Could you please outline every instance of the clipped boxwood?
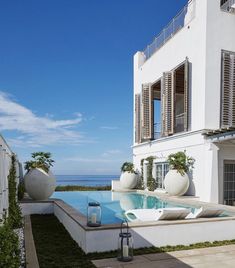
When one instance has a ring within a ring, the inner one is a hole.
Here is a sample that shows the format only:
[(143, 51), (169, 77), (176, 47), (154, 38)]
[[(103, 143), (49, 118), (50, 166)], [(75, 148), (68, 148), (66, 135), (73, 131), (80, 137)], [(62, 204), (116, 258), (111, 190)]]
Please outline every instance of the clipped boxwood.
[(19, 268), (20, 264), (20, 260), (19, 253), (20, 253), (18, 245), (18, 237), (10, 227), (9, 224), (6, 224), (0, 227), (0, 267), (15, 268)]

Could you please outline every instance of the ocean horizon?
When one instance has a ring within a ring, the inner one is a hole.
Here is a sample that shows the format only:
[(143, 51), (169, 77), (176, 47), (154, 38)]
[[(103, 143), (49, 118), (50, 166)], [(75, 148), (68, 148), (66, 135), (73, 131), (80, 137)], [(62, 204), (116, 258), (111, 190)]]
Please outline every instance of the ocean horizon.
[(89, 186), (110, 186), (112, 180), (118, 180), (120, 176), (121, 175), (55, 175), (56, 179), (56, 185), (70, 185)]

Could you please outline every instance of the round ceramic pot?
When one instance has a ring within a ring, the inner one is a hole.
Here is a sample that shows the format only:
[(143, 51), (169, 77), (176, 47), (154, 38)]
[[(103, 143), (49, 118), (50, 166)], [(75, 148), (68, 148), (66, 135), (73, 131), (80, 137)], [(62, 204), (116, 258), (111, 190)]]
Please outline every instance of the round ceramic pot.
[(36, 169), (31, 169), (24, 177), (25, 188), (30, 197), (35, 200), (45, 200), (47, 199), (54, 193), (56, 185), (56, 180), (53, 174), (49, 171), (48, 173), (43, 170), (39, 168), (34, 168)]
[(170, 170), (166, 175), (164, 180), (165, 190), (167, 191), (169, 195), (174, 196), (180, 196), (184, 195), (187, 191), (189, 187), (189, 178), (187, 174), (186, 173), (182, 176), (180, 173), (173, 169), (174, 170)]
[(138, 174), (129, 172), (123, 172), (120, 177), (120, 182), (123, 189), (133, 189), (137, 186), (138, 180), (138, 176), (139, 178)]

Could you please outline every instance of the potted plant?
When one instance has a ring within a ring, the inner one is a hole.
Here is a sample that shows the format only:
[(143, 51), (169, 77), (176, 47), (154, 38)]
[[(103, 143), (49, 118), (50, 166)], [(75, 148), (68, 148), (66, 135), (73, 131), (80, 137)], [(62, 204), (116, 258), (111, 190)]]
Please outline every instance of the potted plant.
[(39, 200), (44, 200), (49, 198), (53, 193), (55, 189), (56, 185), (56, 180), (50, 169), (53, 165), (54, 161), (51, 157), (51, 153), (47, 152), (34, 152), (36, 153), (32, 153), (32, 160), (25, 162), (25, 166), (24, 167), (26, 171), (24, 178), (25, 187), (26, 191), (32, 199)]
[(167, 192), (171, 195), (176, 196), (180, 196), (184, 195), (187, 191), (189, 187), (189, 182), (188, 171), (192, 168), (195, 161), (193, 158), (186, 155), (185, 151), (183, 152), (179, 152), (175, 153), (168, 156), (167, 160), (169, 164), (170, 169), (168, 173), (166, 175), (164, 181), (165, 188)]
[(124, 189), (134, 189), (137, 185), (139, 176), (137, 172), (134, 168), (134, 164), (130, 162), (124, 162), (121, 168), (121, 172), (122, 172), (120, 177), (120, 181), (121, 185)]

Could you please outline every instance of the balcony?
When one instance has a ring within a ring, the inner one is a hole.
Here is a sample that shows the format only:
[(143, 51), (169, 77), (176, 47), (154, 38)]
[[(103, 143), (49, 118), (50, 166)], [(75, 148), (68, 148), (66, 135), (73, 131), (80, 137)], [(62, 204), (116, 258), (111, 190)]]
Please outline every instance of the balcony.
[(221, 0), (221, 10), (228, 12), (233, 13), (235, 12), (235, 0)]
[(154, 40), (151, 44), (147, 46), (147, 47), (143, 52), (145, 56), (145, 60), (149, 59), (154, 53), (158, 50), (169, 40), (178, 32), (183, 28), (190, 23), (195, 16), (195, 9), (196, 1), (194, 0), (190, 0), (186, 6), (177, 14), (177, 16), (173, 18), (173, 19), (161, 32)]

